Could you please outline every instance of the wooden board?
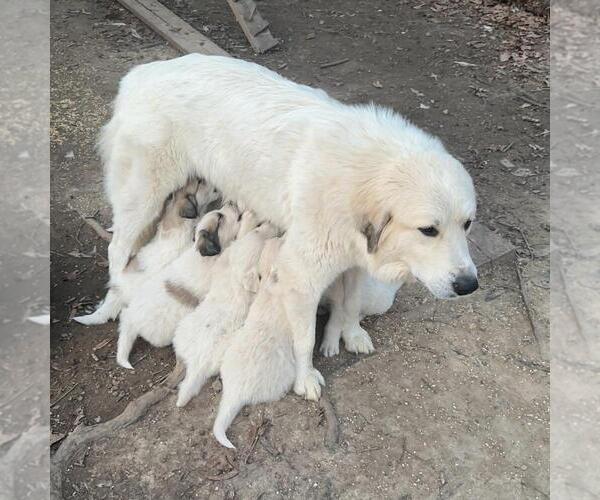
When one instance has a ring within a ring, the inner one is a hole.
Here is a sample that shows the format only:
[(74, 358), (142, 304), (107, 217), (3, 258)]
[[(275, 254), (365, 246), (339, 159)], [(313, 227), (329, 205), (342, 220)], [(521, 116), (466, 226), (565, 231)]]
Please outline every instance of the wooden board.
[(185, 53), (199, 53), (207, 55), (211, 55), (230, 56), (227, 52), (197, 31), (193, 27), (177, 16), (171, 11), (156, 0), (118, 0), (118, 2), (133, 13), (138, 18), (166, 40), (177, 49)]
[(254, 50), (258, 53), (263, 53), (279, 43), (271, 34), (268, 28), (269, 24), (261, 15), (256, 5), (253, 0), (227, 0), (228, 3), (238, 23), (242, 28), (246, 37)]
[(468, 236), (469, 246), (472, 258), (476, 266), (481, 266), (488, 263), (514, 259), (515, 252), (515, 248), (506, 240), (480, 223), (475, 222)]

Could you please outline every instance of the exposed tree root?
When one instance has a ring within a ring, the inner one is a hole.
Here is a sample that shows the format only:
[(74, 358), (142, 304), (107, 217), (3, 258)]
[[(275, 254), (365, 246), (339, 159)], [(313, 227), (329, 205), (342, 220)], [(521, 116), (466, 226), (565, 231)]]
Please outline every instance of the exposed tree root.
[(319, 401), (320, 407), (326, 420), (326, 430), (324, 438), (324, 443), (328, 448), (332, 448), (336, 446), (339, 440), (339, 426), (337, 416), (334, 408), (331, 402), (325, 393), (323, 392)]
[(112, 435), (117, 431), (138, 421), (147, 413), (150, 408), (164, 399), (171, 393), (180, 380), (183, 373), (183, 366), (178, 363), (162, 385), (146, 393), (135, 400), (130, 402), (122, 413), (109, 421), (96, 425), (88, 426), (80, 425), (64, 439), (60, 447), (52, 458), (51, 469), (51, 498), (58, 500), (62, 498), (62, 475), (65, 468), (76, 454), (84, 450), (93, 442), (100, 438)]

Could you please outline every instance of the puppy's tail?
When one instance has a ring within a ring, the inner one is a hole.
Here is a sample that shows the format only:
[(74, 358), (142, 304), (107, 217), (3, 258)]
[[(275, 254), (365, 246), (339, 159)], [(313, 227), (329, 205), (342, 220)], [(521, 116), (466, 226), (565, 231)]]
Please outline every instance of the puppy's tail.
[(235, 447), (227, 437), (226, 432), (229, 427), (239, 412), (243, 407), (245, 403), (240, 398), (236, 399), (229, 396), (225, 391), (225, 386), (224, 388), (223, 395), (219, 406), (218, 413), (213, 426), (213, 434), (218, 442), (225, 447), (234, 449)]
[(121, 295), (114, 288), (110, 288), (104, 300), (95, 312), (91, 314), (83, 316), (78, 316), (73, 318), (76, 322), (86, 325), (94, 325), (103, 324), (117, 317), (121, 311), (122, 305)]

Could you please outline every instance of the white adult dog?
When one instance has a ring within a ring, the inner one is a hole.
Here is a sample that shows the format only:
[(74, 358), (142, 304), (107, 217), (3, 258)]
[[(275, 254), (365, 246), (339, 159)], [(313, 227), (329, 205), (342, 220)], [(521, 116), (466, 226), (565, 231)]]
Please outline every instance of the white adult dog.
[(348, 331), (339, 332), (347, 343), (370, 344), (367, 333), (359, 326), (360, 294), (365, 271), (378, 280), (395, 284), (412, 274), (437, 297), (447, 298), (468, 294), (477, 289), (476, 269), (469, 254), (466, 235), (477, 208), (472, 180), (461, 164), (447, 152), (439, 140), (422, 131), (392, 111), (372, 106), (349, 106), (332, 99), (322, 91), (296, 84), (259, 65), (230, 58), (195, 54), (168, 61), (150, 63), (134, 68), (121, 82), (112, 118), (102, 132), (101, 149), (106, 169), (106, 188), (114, 213), (114, 236), (109, 248), (110, 277), (120, 274), (136, 249), (136, 241), (156, 217), (167, 195), (184, 184), (189, 175), (203, 176), (229, 198), (237, 201), (287, 232), (277, 263), (286, 313), (293, 330), (295, 365), (295, 393), (317, 400), (323, 378), (312, 366), (316, 310), (322, 293), (342, 273), (351, 270), (350, 287), (344, 287)]
[(178, 322), (193, 310), (209, 291), (212, 279), (212, 271), (219, 259), (221, 251), (227, 248), (232, 241), (243, 234), (244, 228), (249, 226), (244, 220), (249, 219), (252, 224), (255, 217), (249, 212), (240, 215), (238, 208), (230, 204), (225, 204), (221, 209), (209, 212), (200, 221), (196, 227), (194, 241), (190, 241), (188, 248), (176, 259), (160, 271), (149, 276), (141, 283), (124, 280), (122, 295), (130, 301), (121, 313), (117, 351), (117, 363), (124, 368), (133, 369), (128, 359), (131, 349), (137, 337), (141, 337), (156, 347), (161, 347), (171, 344)]

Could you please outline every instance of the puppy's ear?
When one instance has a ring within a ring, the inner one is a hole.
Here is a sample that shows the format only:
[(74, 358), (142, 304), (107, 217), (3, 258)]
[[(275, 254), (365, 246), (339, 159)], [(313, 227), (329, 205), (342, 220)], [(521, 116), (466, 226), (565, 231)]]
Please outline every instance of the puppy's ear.
[(218, 235), (218, 226), (214, 231), (210, 232), (206, 230), (202, 230), (198, 232), (198, 238), (196, 242), (196, 247), (202, 256), (213, 256), (217, 255), (221, 253), (221, 248)]
[(366, 238), (367, 242), (367, 247), (368, 253), (373, 253), (377, 251), (379, 245), (379, 241), (381, 236), (385, 228), (390, 222), (392, 218), (391, 214), (387, 213), (379, 224), (369, 221), (363, 226), (362, 232)]
[(243, 278), (242, 285), (245, 290), (252, 293), (257, 293), (259, 288), (260, 280), (259, 274), (256, 269), (252, 269), (245, 274)]
[(196, 199), (194, 195), (188, 194), (182, 204), (179, 210), (179, 216), (183, 218), (192, 219), (198, 217), (198, 207)]

